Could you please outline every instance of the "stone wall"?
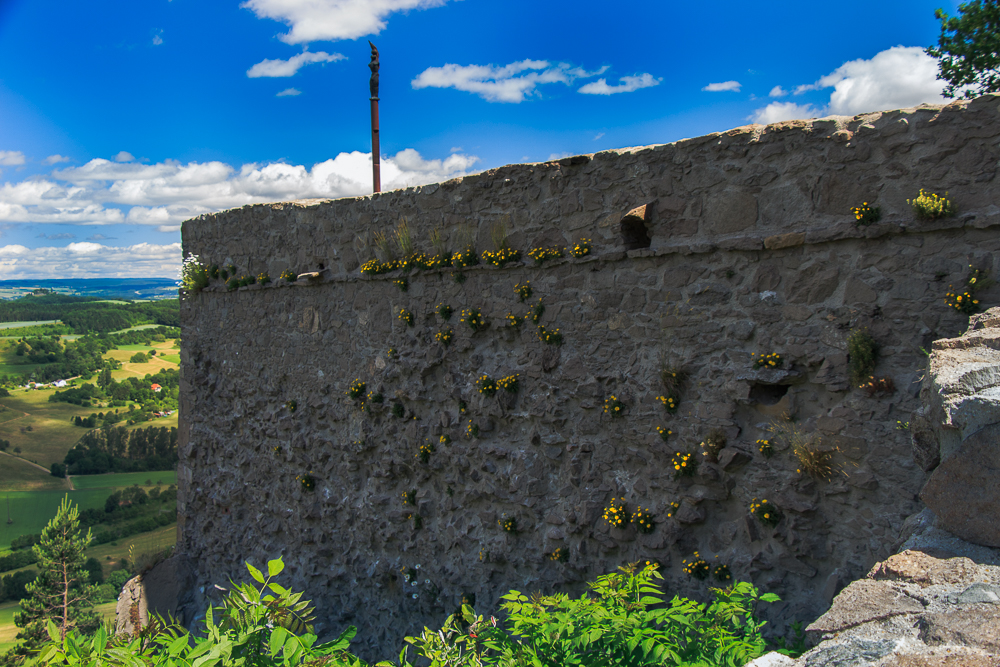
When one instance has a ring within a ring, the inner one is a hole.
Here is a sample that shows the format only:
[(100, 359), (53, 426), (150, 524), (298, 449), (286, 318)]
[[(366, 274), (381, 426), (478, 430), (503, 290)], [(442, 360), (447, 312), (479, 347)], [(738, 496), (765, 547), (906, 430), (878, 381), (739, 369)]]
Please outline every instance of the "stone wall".
[[(915, 463), (908, 431), (931, 341), (962, 332), (968, 319), (943, 303), (950, 284), (962, 284), (971, 265), (996, 275), (1000, 268), (1000, 192), (995, 175), (1000, 157), (1000, 95), (966, 102), (857, 116), (750, 126), (681, 142), (495, 169), (462, 179), (362, 198), (249, 206), (185, 222), (184, 251), (242, 274), (268, 272), (274, 282), (228, 291), (220, 280), (182, 300), (180, 548), (197, 563), (200, 584), (222, 583), (251, 563), (283, 555), (293, 583), (316, 602), (325, 631), (358, 625), (363, 655), (387, 655), (405, 634), (439, 622), (466, 598), (488, 612), (507, 589), (580, 592), (583, 582), (629, 561), (657, 560), (673, 593), (704, 596), (709, 585), (682, 573), (694, 552), (785, 598), (769, 612), (777, 625), (819, 617), (839, 589), (887, 557), (905, 519), (919, 510), (926, 465)], [(393, 282), (403, 275), (364, 276), (358, 266), (374, 256), (374, 232), (389, 232), (405, 217), (419, 249), (430, 252), (430, 232), (438, 228), (448, 249), (491, 250), (491, 230), (502, 222), (527, 263), (467, 268), (456, 281), (451, 270), (411, 272), (405, 293)], [(865, 326), (881, 346), (877, 375), (893, 378), (895, 392), (872, 396), (848, 386), (846, 337)], [(805, 441), (832, 453), (836, 470), (829, 481), (804, 475), (787, 442), (767, 430), (786, 413)], [(657, 526), (650, 535), (609, 527), (601, 515), (614, 497), (652, 511)], [(921, 189), (949, 195), (958, 214), (939, 221), (917, 220), (907, 202)], [(540, 298), (546, 309), (538, 324), (561, 332), (562, 346), (544, 344), (531, 321), (516, 330), (505, 326), (507, 313), (521, 316)], [(593, 253), (534, 265), (526, 256), (530, 248), (572, 245), (581, 238), (593, 239)], [(687, 377), (674, 415), (658, 404), (663, 366), (682, 368)], [(519, 373), (519, 392), (484, 398), (473, 384), (482, 373), (495, 379)], [(754, 497), (776, 504), (785, 516), (773, 529), (747, 514)], [(865, 201), (881, 207), (882, 221), (859, 228), (849, 210)], [(361, 407), (345, 393), (356, 378), (386, 401)], [(696, 476), (676, 478), (672, 458), (680, 451), (701, 459)], [(714, 430), (728, 441), (714, 463), (701, 456), (699, 445)], [(783, 370), (752, 370), (751, 353), (783, 354)], [(458, 320), (463, 309), (480, 308), (489, 326), (474, 333)], [(612, 394), (622, 402), (624, 416), (612, 419), (602, 408)], [(512, 287), (529, 280), (534, 291), (529, 303), (520, 303)], [(770, 437), (776, 454), (765, 459), (754, 442)], [(446, 326), (434, 310), (442, 302), (456, 311)], [(434, 340), (441, 327), (454, 329), (447, 348)], [(287, 269), (306, 276), (290, 284), (276, 278)], [(437, 446), (425, 464), (417, 452), (426, 441)], [(979, 292), (985, 306), (996, 302), (1000, 289)], [(396, 317), (402, 308), (414, 314), (412, 328)], [(498, 522), (513, 517), (518, 531), (507, 533)], [(469, 423), (479, 426), (479, 438), (466, 438)], [(673, 431), (665, 443), (655, 428)]]

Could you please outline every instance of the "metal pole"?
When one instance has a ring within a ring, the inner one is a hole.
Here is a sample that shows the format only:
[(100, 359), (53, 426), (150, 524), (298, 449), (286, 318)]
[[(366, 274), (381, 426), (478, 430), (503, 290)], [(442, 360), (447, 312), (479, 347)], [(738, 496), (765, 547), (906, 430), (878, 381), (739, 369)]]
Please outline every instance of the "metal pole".
[(379, 131), (379, 114), (378, 110), (379, 94), (379, 54), (377, 48), (369, 41), (371, 49), (371, 59), (369, 66), (371, 71), (370, 86), (370, 93), (372, 140), (373, 184), (373, 192), (380, 193), (380, 154)]
[(379, 117), (378, 104), (379, 100), (377, 97), (370, 100), (371, 106), (372, 146), (373, 172), (373, 192), (380, 192), (380, 155), (379, 132)]

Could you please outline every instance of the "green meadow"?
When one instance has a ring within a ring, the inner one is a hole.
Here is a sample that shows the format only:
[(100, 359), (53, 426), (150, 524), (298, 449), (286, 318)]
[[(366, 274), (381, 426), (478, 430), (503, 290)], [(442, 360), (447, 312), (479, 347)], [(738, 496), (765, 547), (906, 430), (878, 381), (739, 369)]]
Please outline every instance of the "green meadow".
[[(158, 485), (167, 486), (176, 483), (176, 471), (170, 471), (154, 472), (118, 473), (96, 475), (85, 475), (72, 477), (74, 489), (109, 489), (126, 487), (136, 485), (147, 487)], [(111, 492), (107, 491), (105, 496)]]

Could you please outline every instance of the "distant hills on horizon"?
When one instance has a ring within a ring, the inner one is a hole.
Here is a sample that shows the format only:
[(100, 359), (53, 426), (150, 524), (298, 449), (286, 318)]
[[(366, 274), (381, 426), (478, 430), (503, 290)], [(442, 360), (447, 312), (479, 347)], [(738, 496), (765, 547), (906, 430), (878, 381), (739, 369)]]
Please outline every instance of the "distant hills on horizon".
[(110, 299), (135, 300), (153, 300), (178, 298), (178, 280), (170, 278), (95, 278), (93, 279), (78, 279), (0, 280), (0, 299), (14, 299), (29, 295), (38, 290), (49, 290), (61, 294)]

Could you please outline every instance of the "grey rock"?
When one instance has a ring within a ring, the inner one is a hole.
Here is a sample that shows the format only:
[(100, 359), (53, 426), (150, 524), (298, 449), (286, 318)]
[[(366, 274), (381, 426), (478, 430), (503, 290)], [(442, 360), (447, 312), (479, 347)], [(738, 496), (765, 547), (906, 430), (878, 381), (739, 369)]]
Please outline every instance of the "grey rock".
[(923, 611), (923, 605), (918, 601), (908, 596), (903, 589), (888, 582), (868, 580), (854, 581), (835, 597), (830, 610), (806, 628), (806, 633), (821, 634), (837, 632), (869, 622), (903, 614), (911, 614)]

